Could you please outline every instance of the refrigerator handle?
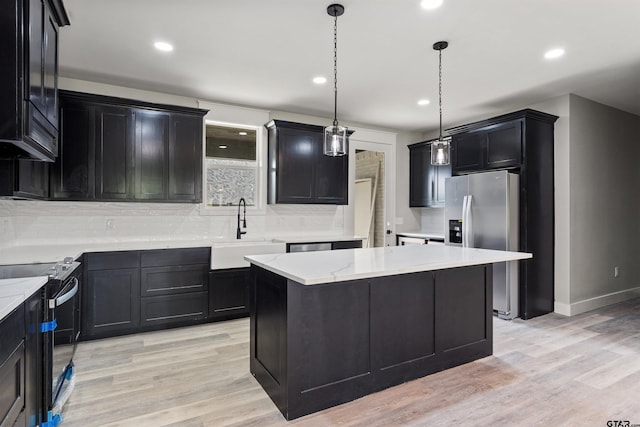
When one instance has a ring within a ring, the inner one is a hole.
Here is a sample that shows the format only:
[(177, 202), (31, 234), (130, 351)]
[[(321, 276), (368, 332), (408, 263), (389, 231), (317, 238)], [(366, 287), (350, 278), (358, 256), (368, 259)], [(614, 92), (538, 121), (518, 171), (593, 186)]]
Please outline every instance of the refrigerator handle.
[(462, 215), (462, 247), (467, 247), (467, 204), (468, 196), (464, 196), (463, 198)]
[(472, 195), (467, 195), (467, 205), (466, 214), (467, 216), (466, 221), (467, 225), (466, 230), (467, 235), (466, 238), (466, 247), (474, 247), (474, 237), (473, 226), (472, 203)]

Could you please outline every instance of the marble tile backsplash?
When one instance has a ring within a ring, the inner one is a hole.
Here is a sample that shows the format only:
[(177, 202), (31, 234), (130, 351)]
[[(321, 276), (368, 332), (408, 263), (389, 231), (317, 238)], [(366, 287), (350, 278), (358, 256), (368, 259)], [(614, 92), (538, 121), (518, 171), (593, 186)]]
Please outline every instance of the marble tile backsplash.
[[(201, 212), (202, 205), (192, 204), (71, 202), (11, 201), (3, 199), (0, 203), (0, 247), (46, 243), (61, 241), (65, 242), (159, 240), (225, 239), (235, 238), (237, 218), (235, 212), (224, 215)], [(247, 216), (247, 237), (258, 238), (276, 236), (295, 235), (344, 234), (344, 206), (304, 205), (269, 205), (262, 211), (248, 211)]]

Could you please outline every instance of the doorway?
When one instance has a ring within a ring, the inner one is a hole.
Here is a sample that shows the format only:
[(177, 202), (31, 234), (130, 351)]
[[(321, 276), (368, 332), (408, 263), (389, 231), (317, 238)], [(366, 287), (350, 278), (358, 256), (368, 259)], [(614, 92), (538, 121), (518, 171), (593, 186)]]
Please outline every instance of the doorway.
[(351, 192), (349, 204), (351, 209), (350, 214), (345, 216), (346, 230), (353, 230), (353, 234), (360, 237), (366, 237), (362, 247), (378, 247), (395, 245), (394, 229), (395, 207), (395, 134), (385, 132), (357, 131), (369, 141), (353, 139), (349, 143), (350, 171)]
[(367, 237), (363, 241), (363, 247), (381, 247), (385, 245), (384, 209), (385, 205), (385, 185), (384, 181), (385, 173), (385, 156), (384, 152), (356, 149), (354, 197), (354, 235)]

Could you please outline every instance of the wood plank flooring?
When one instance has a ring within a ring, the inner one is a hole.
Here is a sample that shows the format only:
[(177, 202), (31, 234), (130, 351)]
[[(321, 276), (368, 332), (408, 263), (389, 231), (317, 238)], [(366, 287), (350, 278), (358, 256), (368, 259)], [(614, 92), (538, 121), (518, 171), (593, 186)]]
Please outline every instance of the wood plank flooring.
[(80, 343), (76, 355), (77, 385), (64, 411), (64, 426), (168, 426), (177, 427), (238, 426), (396, 426), (454, 425), (459, 426), (550, 426), (563, 425), (606, 426), (608, 420), (627, 420), (640, 425), (640, 302), (640, 298), (569, 318), (552, 314), (529, 320), (502, 321), (494, 318), (494, 355), (459, 367), (400, 385), (330, 409), (289, 422), (285, 420), (249, 372), (249, 320), (245, 319)]

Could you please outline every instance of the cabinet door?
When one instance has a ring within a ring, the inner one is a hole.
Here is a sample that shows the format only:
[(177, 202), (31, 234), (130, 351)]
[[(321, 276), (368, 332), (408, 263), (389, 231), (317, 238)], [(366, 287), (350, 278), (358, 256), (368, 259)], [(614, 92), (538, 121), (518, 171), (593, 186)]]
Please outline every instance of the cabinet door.
[(409, 207), (428, 207), (433, 203), (436, 183), (435, 176), (435, 169), (430, 163), (430, 143), (410, 147), (410, 200)]
[(50, 123), (57, 129), (58, 127), (58, 96), (57, 92), (58, 74), (58, 29), (57, 25), (54, 21), (48, 7), (45, 7), (44, 23), (43, 58), (42, 70), (43, 76), (44, 111), (42, 111)]
[(82, 326), (84, 335), (92, 337), (100, 337), (116, 335), (134, 330), (140, 325), (140, 285), (139, 268), (119, 269), (89, 271), (87, 275), (86, 298), (86, 307), (83, 311), (83, 319)]
[(315, 160), (316, 146), (322, 143), (320, 134), (307, 131), (283, 128), (278, 130), (277, 177), (277, 194), (276, 203), (312, 203), (314, 198), (315, 171), (316, 167)]
[(19, 418), (25, 404), (24, 395), (24, 373), (25, 369), (24, 362), (24, 344), (22, 341), (20, 344), (6, 360), (0, 360), (0, 384), (2, 384), (0, 392), (0, 427), (7, 427), (14, 426), (14, 424)]
[(96, 198), (101, 199), (132, 199), (133, 193), (133, 125), (133, 113), (130, 108), (110, 106), (97, 106), (95, 114), (95, 172)]
[(189, 115), (177, 114), (172, 114), (170, 121), (171, 131), (169, 141), (169, 200), (196, 202), (200, 202), (202, 198), (202, 149), (203, 137), (202, 118)]
[(42, 419), (42, 387), (43, 363), (42, 340), (43, 335), (39, 332), (41, 320), (43, 315), (42, 298), (42, 291), (38, 291), (27, 300), (24, 305), (25, 309), (25, 405), (25, 418), (29, 421), (28, 426), (32, 426), (41, 425)]
[(93, 133), (94, 125), (94, 115), (91, 107), (77, 103), (62, 104), (61, 111), (59, 155), (52, 167), (51, 180), (51, 198), (56, 199), (87, 200), (94, 197), (94, 137)]
[(329, 204), (344, 205), (348, 204), (348, 156), (341, 156), (337, 157), (325, 156), (323, 152), (323, 135), (319, 135), (316, 144), (316, 163), (315, 186), (315, 202), (321, 204)]
[(486, 151), (485, 156), (487, 169), (497, 169), (513, 167), (518, 167), (522, 162), (522, 124), (520, 120), (515, 122), (503, 123), (489, 128), (486, 132)]
[(215, 270), (210, 272), (209, 279), (209, 318), (239, 316), (245, 316), (249, 314), (249, 288), (251, 275), (250, 268)]
[(25, 160), (17, 160), (17, 176), (15, 196), (40, 199), (49, 197), (49, 164), (45, 162)]
[(483, 152), (485, 145), (486, 132), (474, 132), (472, 133), (463, 134), (453, 136), (451, 149), (452, 169), (452, 173), (481, 170), (483, 167)]
[(167, 198), (168, 172), (169, 114), (146, 110), (138, 109), (135, 112), (136, 133), (135, 140), (135, 199), (144, 200), (162, 200)]
[(26, 76), (28, 80), (28, 86), (29, 100), (42, 114), (46, 116), (46, 105), (44, 85), (44, 61), (43, 48), (45, 40), (45, 7), (44, 0), (28, 0), (28, 15), (29, 19), (28, 28), (24, 28), (28, 33), (28, 72)]

